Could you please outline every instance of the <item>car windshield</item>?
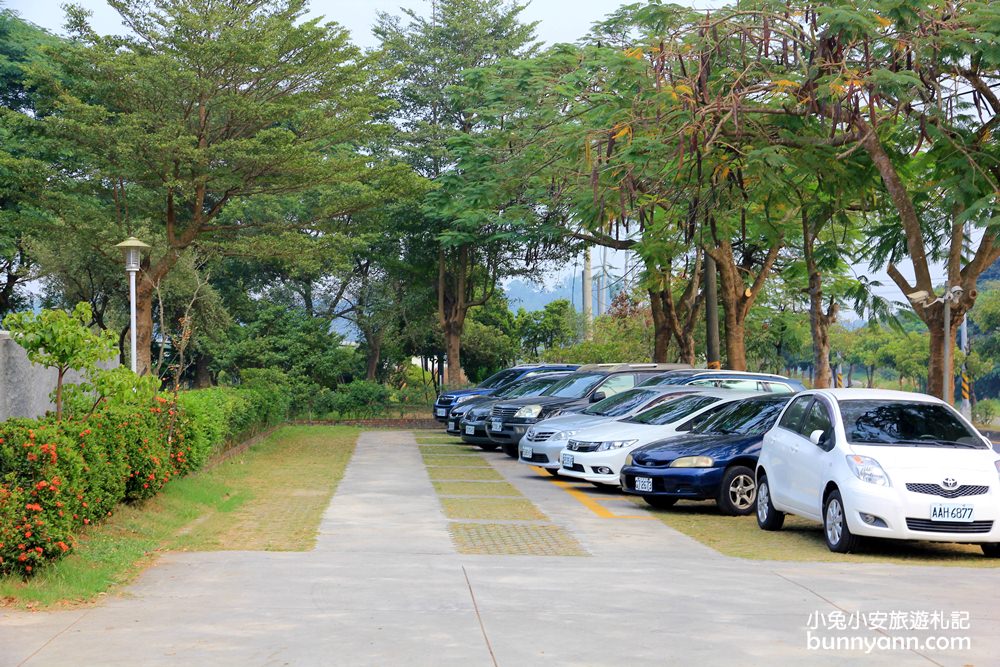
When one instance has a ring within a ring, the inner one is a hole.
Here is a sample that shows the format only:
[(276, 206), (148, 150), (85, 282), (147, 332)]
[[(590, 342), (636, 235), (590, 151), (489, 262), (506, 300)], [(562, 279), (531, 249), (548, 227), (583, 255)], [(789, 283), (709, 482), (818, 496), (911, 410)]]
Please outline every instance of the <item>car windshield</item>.
[(721, 409), (718, 414), (692, 429), (692, 433), (740, 434), (751, 435), (762, 434), (773, 426), (778, 416), (789, 397), (783, 397), (777, 399), (763, 400), (749, 399), (735, 402), (731, 405)]
[(541, 377), (517, 384), (501, 391), (497, 396), (500, 398), (509, 398), (535, 396), (540, 395), (547, 389), (560, 379), (560, 376), (552, 377)]
[(661, 394), (661, 392), (641, 389), (632, 389), (614, 395), (597, 402), (581, 412), (585, 414), (598, 416), (615, 417), (625, 415), (648, 402)]
[(693, 374), (689, 373), (669, 373), (665, 375), (654, 376), (637, 385), (639, 387), (650, 387), (676, 385), (684, 385)]
[(548, 389), (543, 395), (564, 398), (582, 398), (588, 394), (590, 390), (607, 376), (600, 373), (583, 373), (577, 374), (575, 373), (563, 378)]
[(507, 384), (514, 380), (521, 375), (523, 371), (514, 369), (508, 369), (497, 373), (491, 376), (478, 385), (478, 388), (488, 389), (497, 388)]
[(699, 395), (681, 395), (681, 397), (673, 399), (642, 412), (624, 421), (652, 425), (661, 425), (670, 423), (680, 420), (701, 409), (719, 401), (718, 397)]
[(942, 404), (913, 401), (887, 400), (840, 400), (839, 404), (847, 440), (852, 443), (868, 445), (895, 445), (941, 447), (955, 447), (987, 449), (986, 443), (965, 425), (951, 409)]

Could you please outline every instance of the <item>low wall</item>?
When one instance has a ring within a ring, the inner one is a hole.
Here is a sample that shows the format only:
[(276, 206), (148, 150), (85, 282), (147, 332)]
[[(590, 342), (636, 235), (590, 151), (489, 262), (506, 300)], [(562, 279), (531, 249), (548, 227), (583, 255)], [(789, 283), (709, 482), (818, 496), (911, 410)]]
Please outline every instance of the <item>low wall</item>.
[[(42, 367), (29, 361), (25, 350), (12, 340), (7, 332), (0, 331), (0, 421), (13, 417), (27, 417), (32, 418), (41, 416), (55, 407), (49, 397), (56, 385), (57, 373), (55, 369)], [(81, 374), (75, 371), (69, 371), (63, 381), (68, 384), (81, 382)], [(113, 367), (118, 365), (117, 360), (105, 366)]]

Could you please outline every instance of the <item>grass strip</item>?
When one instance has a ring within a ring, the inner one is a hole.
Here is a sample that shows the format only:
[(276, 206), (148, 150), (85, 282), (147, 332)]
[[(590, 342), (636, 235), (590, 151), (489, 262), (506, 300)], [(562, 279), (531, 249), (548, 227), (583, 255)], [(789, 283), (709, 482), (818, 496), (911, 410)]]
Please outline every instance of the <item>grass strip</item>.
[(503, 477), (497, 471), (490, 467), (470, 467), (466, 466), (460, 467), (449, 466), (449, 467), (440, 466), (427, 468), (430, 479), (440, 481), (444, 480), (453, 481), (503, 481)]
[[(1000, 567), (1000, 560), (985, 558), (977, 545), (868, 539), (863, 542), (858, 553), (836, 554), (828, 551), (820, 523), (787, 515), (782, 531), (768, 532), (759, 529), (754, 516), (734, 517), (720, 515), (714, 503), (681, 503), (668, 510), (649, 510), (652, 514), (668, 526), (728, 556), (755, 560), (853, 563), (889, 563), (926, 566)], [(634, 499), (637, 504), (647, 507), (640, 499)]]
[(514, 497), (523, 495), (515, 487), (507, 482), (474, 482), (452, 481), (434, 481), (433, 485), (437, 493), (442, 496), (493, 496)]
[(359, 430), (351, 427), (284, 427), (251, 449), (211, 469), (169, 483), (161, 494), (141, 504), (119, 506), (114, 515), (79, 537), (75, 551), (25, 582), (17, 577), (0, 577), (0, 601), (5, 605), (33, 608), (76, 605), (91, 602), (98, 596), (130, 582), (154, 561), (158, 552), (173, 549), (264, 549), (303, 550), (312, 547), (320, 520), (353, 451)]
[(424, 455), (423, 460), (426, 466), (459, 466), (488, 467), (489, 463), (480, 456), (472, 455), (443, 455), (439, 456), (433, 455)]
[(530, 500), (519, 498), (442, 498), (440, 500), (446, 516), (451, 519), (466, 520), (509, 520), (539, 521), (548, 519)]

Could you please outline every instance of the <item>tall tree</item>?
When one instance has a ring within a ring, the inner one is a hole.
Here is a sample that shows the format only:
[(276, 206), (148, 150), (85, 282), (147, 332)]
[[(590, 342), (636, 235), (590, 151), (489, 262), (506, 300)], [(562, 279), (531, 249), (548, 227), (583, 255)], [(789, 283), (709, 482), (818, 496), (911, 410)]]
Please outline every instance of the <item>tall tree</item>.
[[(423, 210), (425, 229), (430, 230), (436, 248), (438, 320), (444, 336), (448, 365), (448, 383), (455, 386), (463, 380), (460, 360), (461, 337), (469, 310), (488, 301), (495, 293), (500, 275), (511, 272), (527, 258), (509, 250), (516, 237), (502, 215), (506, 207), (495, 198), (458, 202), (463, 183), (457, 172), (456, 143), (489, 129), (490, 125), (472, 111), (478, 103), (462, 85), (465, 71), (489, 66), (506, 57), (527, 55), (533, 50), (534, 24), (521, 23), (522, 4), (481, 0), (439, 0), (433, 3), (430, 18), (406, 9), (402, 17), (381, 13), (373, 30), (381, 42), (384, 59), (399, 70), (390, 91), (399, 104), (400, 132), (398, 148), (420, 174), (438, 183), (448, 193), (430, 197)], [(445, 184), (448, 176), (457, 177)]]
[[(344, 28), (305, 18), (305, 0), (251, 0), (235, 3), (206, 0), (110, 0), (132, 33), (123, 37), (100, 37), (87, 25), (87, 13), (77, 6), (68, 10), (76, 44), (57, 55), (68, 74), (65, 85), (48, 79), (52, 100), (47, 123), (53, 133), (72, 140), (93, 156), (90, 172), (82, 176), (95, 190), (111, 183), (121, 234), (142, 226), (156, 246), (145, 263), (137, 291), (139, 369), (149, 372), (155, 285), (173, 269), (182, 251), (200, 241), (262, 230), (331, 229), (329, 223), (372, 201), (355, 193), (374, 177), (366, 158), (357, 151), (379, 127), (370, 117), (382, 111), (372, 59), (353, 47)], [(288, 197), (306, 190), (320, 190), (322, 205), (307, 217), (228, 214), (232, 204), (248, 197)]]

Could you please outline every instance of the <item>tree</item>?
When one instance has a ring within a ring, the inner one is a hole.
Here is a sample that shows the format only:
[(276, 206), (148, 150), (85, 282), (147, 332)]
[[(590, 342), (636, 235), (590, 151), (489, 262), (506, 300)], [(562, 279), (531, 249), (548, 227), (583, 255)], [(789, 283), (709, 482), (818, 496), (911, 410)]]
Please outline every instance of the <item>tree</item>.
[[(372, 205), (367, 188), (376, 175), (356, 148), (369, 140), (380, 127), (370, 119), (383, 111), (372, 61), (349, 43), (347, 32), (336, 25), (305, 19), (305, 0), (254, 0), (223, 4), (212, 0), (111, 0), (132, 34), (124, 37), (100, 37), (88, 27), (84, 9), (71, 7), (69, 16), (76, 42), (56, 55), (67, 74), (66, 83), (42, 78), (51, 96), (46, 123), (50, 132), (74, 143), (93, 157), (84, 179), (93, 189), (109, 189), (122, 236), (144, 220), (157, 249), (144, 264), (137, 292), (139, 369), (148, 373), (153, 325), (152, 303), (155, 285), (173, 269), (182, 251), (212, 237), (231, 239), (250, 233), (302, 228), (330, 234), (345, 214)], [(288, 198), (306, 190), (316, 192), (315, 206), (304, 211)], [(247, 197), (272, 202), (269, 207), (236, 211), (232, 205)]]
[(435, 247), (437, 314), (448, 360), (448, 384), (461, 383), (461, 338), (470, 309), (488, 302), (494, 295), (502, 271), (509, 275), (531, 263), (517, 236), (518, 217), (506, 199), (495, 192), (468, 190), (465, 171), (472, 165), (455, 166), (460, 162), (458, 151), (468, 150), (472, 135), (490, 129), (490, 124), (472, 111), (478, 102), (462, 84), (465, 71), (489, 66), (504, 57), (529, 55), (533, 47), (534, 25), (519, 22), (524, 5), (476, 0), (442, 0), (435, 2), (430, 20), (411, 10), (403, 10), (407, 20), (381, 13), (373, 31), (380, 40), (386, 62), (399, 68), (390, 92), (400, 107), (400, 132), (398, 148), (417, 172), (437, 183), (439, 190), (428, 197), (423, 208), (423, 225)]
[(25, 312), (8, 315), (3, 321), (4, 327), (9, 330), (13, 339), (24, 349), (32, 362), (56, 369), (57, 375), (55, 394), (56, 418), (61, 421), (63, 404), (63, 386), (65, 375), (69, 370), (81, 370), (91, 368), (101, 361), (109, 359), (114, 354), (115, 342), (113, 335), (106, 331), (94, 332), (89, 328), (92, 317), (89, 304), (79, 303), (71, 313), (63, 310), (44, 310), (39, 313)]

